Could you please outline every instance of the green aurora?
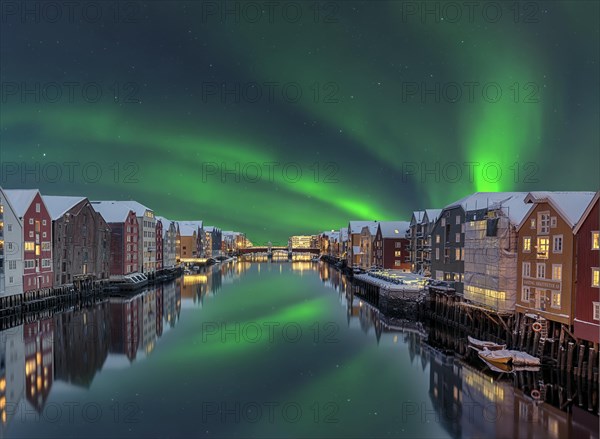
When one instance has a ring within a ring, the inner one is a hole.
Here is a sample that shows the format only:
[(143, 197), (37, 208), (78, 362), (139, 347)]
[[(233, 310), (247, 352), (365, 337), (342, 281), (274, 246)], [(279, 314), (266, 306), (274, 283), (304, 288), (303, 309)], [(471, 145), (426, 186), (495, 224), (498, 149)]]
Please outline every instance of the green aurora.
[[(1, 29), (2, 110), (0, 120), (1, 185), (5, 187), (38, 187), (47, 194), (80, 194), (95, 199), (134, 198), (171, 219), (203, 219), (205, 223), (246, 232), (254, 242), (285, 242), (289, 235), (342, 227), (351, 219), (409, 219), (412, 210), (442, 206), (473, 191), (538, 190), (593, 190), (599, 188), (598, 81), (598, 23), (589, 17), (598, 16), (599, 6), (594, 2), (537, 2), (536, 22), (515, 21), (508, 9), (496, 24), (477, 16), (454, 23), (404, 16), (405, 2), (337, 2), (333, 24), (306, 18), (298, 24), (281, 19), (253, 24), (247, 20), (221, 22), (202, 16), (202, 5), (191, 2), (152, 2), (143, 6), (137, 23), (34, 24), (11, 21)], [(95, 82), (103, 88), (103, 98), (96, 103), (85, 102), (80, 95), (54, 103), (22, 93), (10, 94), (5, 84), (17, 84), (19, 88), (72, 81)], [(277, 92), (272, 102), (264, 97), (256, 102), (242, 96), (206, 94), (221, 87), (232, 89), (256, 82), (264, 94), (266, 82), (299, 84), (303, 96), (293, 103)], [(77, 171), (72, 181), (65, 178), (64, 162), (97, 163), (103, 174), (96, 182)], [(137, 103), (123, 103), (123, 84), (135, 83)], [(303, 172), (297, 181), (281, 173), (281, 166), (292, 163)], [(49, 165), (60, 164), (63, 178), (51, 179), (42, 171)], [(493, 88), (484, 96), (480, 88), (489, 83), (501, 86), (502, 96), (495, 101)], [(231, 171), (240, 166), (238, 176), (224, 172), (207, 173), (207, 165)], [(466, 83), (480, 84), (470, 102)], [(271, 179), (264, 163), (280, 163)], [(448, 94), (420, 94), (437, 86)], [(478, 163), (471, 179), (465, 163)], [(454, 103), (450, 98), (458, 85), (462, 94)], [(39, 169), (36, 175), (19, 173), (24, 169)], [(493, 166), (487, 175), (481, 169), (490, 162)], [(260, 166), (261, 178), (254, 178), (256, 165)]]

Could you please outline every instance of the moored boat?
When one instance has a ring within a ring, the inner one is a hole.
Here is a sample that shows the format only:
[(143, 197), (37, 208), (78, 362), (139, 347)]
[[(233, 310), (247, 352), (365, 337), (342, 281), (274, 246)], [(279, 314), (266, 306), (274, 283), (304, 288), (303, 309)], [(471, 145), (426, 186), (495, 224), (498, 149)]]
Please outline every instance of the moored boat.
[(506, 344), (497, 344), (492, 342), (479, 340), (474, 338), (470, 336), (467, 336), (468, 340), (470, 344), (477, 348), (481, 350), (485, 349), (492, 350), (501, 350), (506, 349)]
[(495, 364), (508, 364), (512, 362), (513, 358), (510, 352), (506, 350), (496, 350), (494, 351), (485, 349), (478, 352), (478, 355), (484, 360), (490, 363)]

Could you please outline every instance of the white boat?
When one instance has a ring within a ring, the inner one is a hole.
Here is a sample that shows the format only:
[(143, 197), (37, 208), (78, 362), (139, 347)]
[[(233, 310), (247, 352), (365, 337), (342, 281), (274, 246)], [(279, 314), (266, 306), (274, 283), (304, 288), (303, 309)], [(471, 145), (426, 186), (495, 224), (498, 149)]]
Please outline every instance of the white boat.
[(506, 350), (493, 350), (495, 351), (485, 349), (478, 352), (478, 355), (484, 360), (490, 363), (495, 364), (499, 364), (503, 365), (508, 364), (512, 362), (512, 355)]
[(485, 349), (492, 350), (499, 350), (506, 349), (506, 344), (497, 344), (492, 342), (486, 341), (482, 341), (469, 336), (468, 335), (468, 340), (470, 344), (477, 348), (481, 350)]
[(538, 366), (541, 364), (541, 360), (524, 352), (513, 350), (502, 349), (500, 350), (493, 350), (484, 349), (478, 352), (478, 354), (481, 358), (491, 363), (506, 364), (511, 364), (515, 366)]

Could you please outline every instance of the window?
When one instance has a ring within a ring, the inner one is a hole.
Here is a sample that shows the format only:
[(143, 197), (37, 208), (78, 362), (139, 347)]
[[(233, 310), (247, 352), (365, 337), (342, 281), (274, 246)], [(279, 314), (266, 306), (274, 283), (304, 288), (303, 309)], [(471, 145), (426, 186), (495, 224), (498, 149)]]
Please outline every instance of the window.
[(16, 261), (14, 260), (10, 260), (8, 266), (9, 269), (11, 270), (15, 270), (17, 268), (16, 265)]
[(42, 238), (46, 238), (47, 237), (47, 233), (45, 232), (42, 233)]
[(598, 231), (592, 231), (592, 244), (591, 248), (594, 250), (599, 250), (600, 248), (600, 232)]
[(436, 260), (439, 260), (440, 258), (440, 250), (441, 249), (437, 248), (435, 250), (435, 256)]
[(563, 236), (561, 235), (557, 235), (553, 237), (553, 252), (556, 253), (562, 253), (563, 243)]
[(535, 219), (531, 219), (530, 222), (530, 227), (531, 229), (535, 229), (536, 227), (536, 221)]
[(536, 277), (539, 278), (545, 278), (545, 263), (537, 263), (537, 268)]
[(436, 235), (435, 242), (439, 244), (440, 242), (440, 235), (438, 235), (440, 234)]
[(42, 242), (42, 251), (50, 251), (51, 249), (51, 243), (47, 241), (46, 242)]
[(455, 236), (455, 241), (456, 243), (460, 243), (460, 238), (461, 234), (460, 233), (456, 233)]
[(600, 285), (600, 269), (597, 267), (593, 267), (592, 270), (592, 287), (599, 287)]
[(550, 227), (552, 228), (556, 228), (557, 226), (557, 218), (554, 216), (550, 218)]
[(400, 266), (402, 265), (402, 261), (400, 260), (395, 260), (394, 265), (396, 266)]
[(548, 212), (540, 212), (542, 213), (538, 213), (538, 223), (539, 227), (538, 230), (538, 234), (548, 234), (550, 230), (550, 216)]
[(522, 267), (522, 276), (525, 277), (530, 277), (531, 275), (531, 264), (528, 262), (523, 262)]
[(394, 253), (394, 254), (396, 257), (400, 257), (401, 255), (401, 251), (396, 250)]
[(444, 227), (445, 227), (446, 223), (446, 222), (445, 218), (442, 218), (441, 221), (441, 226)]
[(552, 279), (555, 280), (562, 280), (562, 264), (553, 264), (552, 267)]
[(522, 293), (521, 300), (522, 302), (529, 303), (531, 298), (531, 291), (530, 287), (524, 286), (522, 289)]
[(35, 266), (35, 261), (31, 259), (29, 260), (25, 260), (24, 263), (24, 268), (28, 269), (30, 268), (34, 268)]
[(460, 261), (460, 256), (461, 256), (460, 252), (460, 248), (456, 248), (455, 251), (455, 259), (456, 261)]
[(40, 256), (41, 252), (41, 247), (38, 243), (35, 247), (35, 252), (36, 256)]
[(11, 232), (12, 230), (12, 224), (8, 224), (7, 227), (8, 232)]
[(531, 237), (524, 237), (523, 240), (523, 252), (530, 252), (531, 250)]
[(552, 294), (552, 299), (551, 306), (554, 308), (560, 308), (561, 306), (561, 293), (556, 291), (553, 291)]
[(40, 203), (36, 203), (35, 208), (36, 213), (40, 213), (41, 209)]
[(29, 221), (29, 225), (33, 225), (34, 223), (34, 222), (33, 218), (30, 218)]
[(461, 224), (460, 217), (461, 216), (456, 216), (455, 220), (455, 224), (457, 225)]
[(45, 226), (47, 225), (47, 223), (45, 219), (43, 220), (42, 221), (42, 225)]
[(35, 243), (30, 241), (26, 241), (24, 245), (24, 250), (27, 251), (34, 251), (35, 249)]
[(600, 302), (593, 302), (593, 319), (596, 320), (600, 320)]
[(400, 242), (395, 242), (395, 248), (400, 248), (402, 247), (402, 243)]
[(50, 259), (42, 259), (42, 267), (47, 268), (48, 266), (49, 268), (51, 264)]
[(545, 237), (538, 237), (537, 240), (537, 258), (540, 259), (548, 259), (549, 245), (549, 238)]

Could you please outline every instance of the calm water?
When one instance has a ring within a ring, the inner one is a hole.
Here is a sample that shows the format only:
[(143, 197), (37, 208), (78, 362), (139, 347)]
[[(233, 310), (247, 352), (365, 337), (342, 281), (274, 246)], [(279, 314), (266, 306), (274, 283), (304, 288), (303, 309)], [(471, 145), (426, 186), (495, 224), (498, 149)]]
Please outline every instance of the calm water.
[[(0, 413), (4, 437), (167, 437), (187, 436), (210, 437), (361, 437), (538, 437), (542, 438), (597, 437), (598, 417), (588, 412), (588, 404), (597, 413), (597, 389), (576, 393), (574, 401), (561, 409), (550, 404), (536, 402), (529, 396), (527, 383), (514, 387), (515, 377), (481, 373), (478, 368), (438, 353), (425, 343), (426, 330), (419, 324), (401, 323), (385, 317), (353, 295), (351, 286), (334, 270), (311, 262), (239, 263), (218, 267), (129, 297), (113, 298), (82, 310), (64, 312), (1, 332), (0, 339)], [(531, 374), (519, 378), (535, 382), (540, 376)], [(565, 384), (557, 384), (557, 396)]]

